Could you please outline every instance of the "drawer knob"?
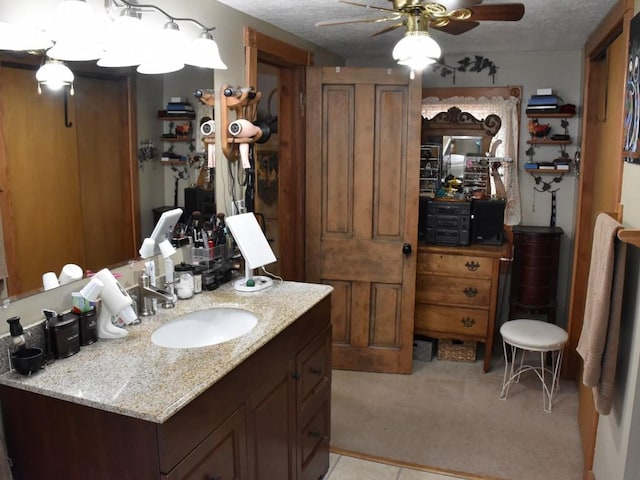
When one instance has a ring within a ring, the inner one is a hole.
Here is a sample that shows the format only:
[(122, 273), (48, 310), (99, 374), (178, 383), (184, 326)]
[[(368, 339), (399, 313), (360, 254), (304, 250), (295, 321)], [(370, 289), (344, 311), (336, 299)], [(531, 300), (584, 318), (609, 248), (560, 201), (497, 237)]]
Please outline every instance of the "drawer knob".
[(480, 266), (481, 265), (477, 262), (473, 261), (467, 261), (465, 265), (469, 271), (477, 271)]
[(471, 328), (476, 322), (473, 318), (469, 317), (463, 317), (461, 320), (462, 325), (466, 328)]
[(309, 368), (309, 372), (315, 375), (321, 376), (322, 374), (322, 370), (321, 368), (311, 367)]
[(471, 298), (476, 296), (478, 292), (479, 291), (475, 288), (471, 287), (468, 287), (463, 290), (463, 291), (466, 296)]

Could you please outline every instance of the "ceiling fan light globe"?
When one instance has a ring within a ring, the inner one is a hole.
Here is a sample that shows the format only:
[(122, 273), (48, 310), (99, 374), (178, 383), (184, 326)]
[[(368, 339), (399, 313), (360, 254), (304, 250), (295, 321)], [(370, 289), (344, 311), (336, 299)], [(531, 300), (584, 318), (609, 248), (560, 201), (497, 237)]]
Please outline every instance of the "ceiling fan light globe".
[(406, 65), (415, 71), (420, 71), (430, 64), (435, 63), (441, 55), (441, 49), (435, 40), (425, 31), (415, 31), (413, 32), (407, 32), (403, 38), (396, 44), (393, 50), (392, 55), (395, 61), (400, 65)]
[(47, 61), (40, 67), (36, 73), (36, 79), (39, 85), (46, 85), (51, 90), (58, 90), (67, 85), (72, 85), (74, 78), (74, 74), (64, 63), (54, 59), (47, 59)]

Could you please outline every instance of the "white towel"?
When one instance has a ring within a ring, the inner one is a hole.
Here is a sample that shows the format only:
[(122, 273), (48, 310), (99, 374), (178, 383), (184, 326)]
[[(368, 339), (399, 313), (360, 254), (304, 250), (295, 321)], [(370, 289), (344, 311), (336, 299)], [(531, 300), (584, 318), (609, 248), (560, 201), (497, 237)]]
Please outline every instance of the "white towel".
[(604, 212), (596, 217), (592, 246), (591, 261), (586, 295), (585, 310), (581, 335), (577, 347), (577, 351), (583, 359), (583, 384), (593, 388), (596, 408), (600, 414), (609, 414), (611, 409), (619, 336), (626, 253), (626, 244), (616, 240), (617, 231), (623, 226)]

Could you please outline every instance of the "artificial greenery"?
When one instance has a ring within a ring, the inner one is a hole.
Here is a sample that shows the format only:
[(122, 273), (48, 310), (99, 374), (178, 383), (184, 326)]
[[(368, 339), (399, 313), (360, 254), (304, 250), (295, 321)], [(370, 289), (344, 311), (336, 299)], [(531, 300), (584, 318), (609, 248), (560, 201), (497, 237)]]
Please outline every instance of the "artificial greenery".
[(495, 76), (499, 67), (498, 67), (489, 59), (479, 55), (475, 55), (473, 60), (469, 57), (465, 57), (457, 62), (458, 67), (447, 65), (443, 57), (433, 65), (433, 71), (440, 71), (440, 76), (445, 77), (452, 74), (453, 84), (455, 84), (455, 80), (456, 72), (474, 72), (479, 73), (485, 70), (488, 70), (488, 75), (492, 77), (492, 83), (495, 84)]

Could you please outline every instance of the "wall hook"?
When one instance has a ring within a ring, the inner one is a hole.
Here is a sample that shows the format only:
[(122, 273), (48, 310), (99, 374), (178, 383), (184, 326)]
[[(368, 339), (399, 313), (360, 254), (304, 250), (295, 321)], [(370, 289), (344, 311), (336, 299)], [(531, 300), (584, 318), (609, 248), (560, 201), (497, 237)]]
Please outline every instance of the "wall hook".
[(73, 123), (68, 120), (68, 91), (65, 87), (64, 90), (64, 95), (63, 99), (64, 103), (64, 119), (65, 127), (70, 128), (72, 127)]

